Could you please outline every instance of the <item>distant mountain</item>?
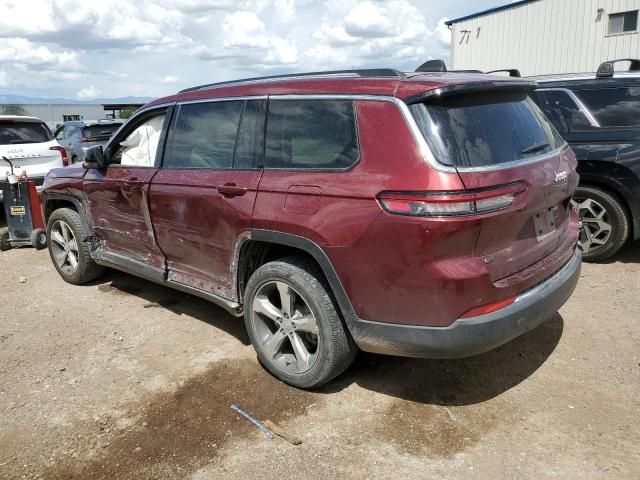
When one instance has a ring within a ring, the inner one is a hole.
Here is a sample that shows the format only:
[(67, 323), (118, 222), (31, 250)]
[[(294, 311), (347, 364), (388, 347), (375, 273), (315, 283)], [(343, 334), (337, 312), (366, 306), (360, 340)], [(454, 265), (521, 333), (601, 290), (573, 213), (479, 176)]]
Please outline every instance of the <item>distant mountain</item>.
[(99, 98), (91, 100), (77, 100), (65, 98), (41, 98), (16, 95), (0, 95), (0, 104), (22, 105), (33, 104), (87, 104), (96, 105), (118, 103), (146, 103), (154, 99), (151, 97), (134, 97), (108, 98)]

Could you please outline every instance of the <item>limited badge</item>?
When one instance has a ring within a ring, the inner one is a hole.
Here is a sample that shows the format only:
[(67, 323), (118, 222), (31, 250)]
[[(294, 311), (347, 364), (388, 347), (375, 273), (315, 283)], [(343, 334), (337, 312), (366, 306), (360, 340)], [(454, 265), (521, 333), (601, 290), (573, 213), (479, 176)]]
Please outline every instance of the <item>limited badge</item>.
[(25, 207), (23, 206), (11, 206), (10, 209), (10, 213), (11, 215), (20, 216), (24, 216), (26, 213)]

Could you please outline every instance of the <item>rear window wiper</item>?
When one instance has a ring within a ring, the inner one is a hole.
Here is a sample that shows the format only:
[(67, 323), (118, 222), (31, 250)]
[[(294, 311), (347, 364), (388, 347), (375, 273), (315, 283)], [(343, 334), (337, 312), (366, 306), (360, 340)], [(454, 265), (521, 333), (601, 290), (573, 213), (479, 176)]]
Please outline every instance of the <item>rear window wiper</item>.
[(526, 155), (538, 152), (550, 146), (548, 142), (541, 142), (533, 145), (524, 149), (519, 154)]

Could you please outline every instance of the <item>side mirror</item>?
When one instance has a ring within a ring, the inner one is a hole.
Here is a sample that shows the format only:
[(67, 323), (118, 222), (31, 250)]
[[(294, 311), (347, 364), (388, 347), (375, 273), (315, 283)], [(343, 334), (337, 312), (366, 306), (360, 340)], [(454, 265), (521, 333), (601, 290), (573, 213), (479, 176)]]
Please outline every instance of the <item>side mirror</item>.
[(87, 148), (84, 152), (84, 160), (83, 167), (87, 169), (105, 169), (108, 165), (107, 159), (105, 158), (102, 146), (101, 145), (97, 145)]

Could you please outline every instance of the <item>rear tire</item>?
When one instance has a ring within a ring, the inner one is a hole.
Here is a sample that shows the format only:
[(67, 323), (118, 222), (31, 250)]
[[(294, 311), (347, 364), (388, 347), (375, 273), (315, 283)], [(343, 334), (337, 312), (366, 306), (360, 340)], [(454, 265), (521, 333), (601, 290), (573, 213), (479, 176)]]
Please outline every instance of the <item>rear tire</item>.
[(244, 315), (247, 331), (261, 364), (273, 375), (284, 382), (299, 388), (314, 388), (328, 382), (347, 369), (357, 355), (357, 348), (339, 314), (327, 283), (322, 273), (314, 263), (304, 257), (294, 256), (265, 264), (256, 270), (250, 278), (246, 289)]
[(579, 237), (579, 245), (584, 261), (595, 262), (606, 260), (617, 252), (624, 244), (628, 238), (630, 229), (628, 216), (624, 206), (620, 200), (610, 193), (600, 188), (587, 186), (579, 186), (573, 196), (573, 201), (578, 211), (581, 223)]
[(30, 237), (31, 245), (37, 250), (41, 250), (47, 247), (47, 236), (45, 230), (41, 229), (36, 229), (32, 231)]
[(52, 212), (47, 225), (47, 242), (52, 261), (57, 271), (66, 282), (77, 285), (91, 281), (101, 276), (106, 268), (95, 263), (90, 254), (90, 244), (86, 240), (90, 234), (85, 227), (79, 214), (74, 210), (67, 208), (62, 208)]
[(12, 246), (10, 242), (10, 235), (8, 229), (9, 228), (4, 228), (0, 229), (0, 251), (5, 251), (9, 250), (13, 247)]

